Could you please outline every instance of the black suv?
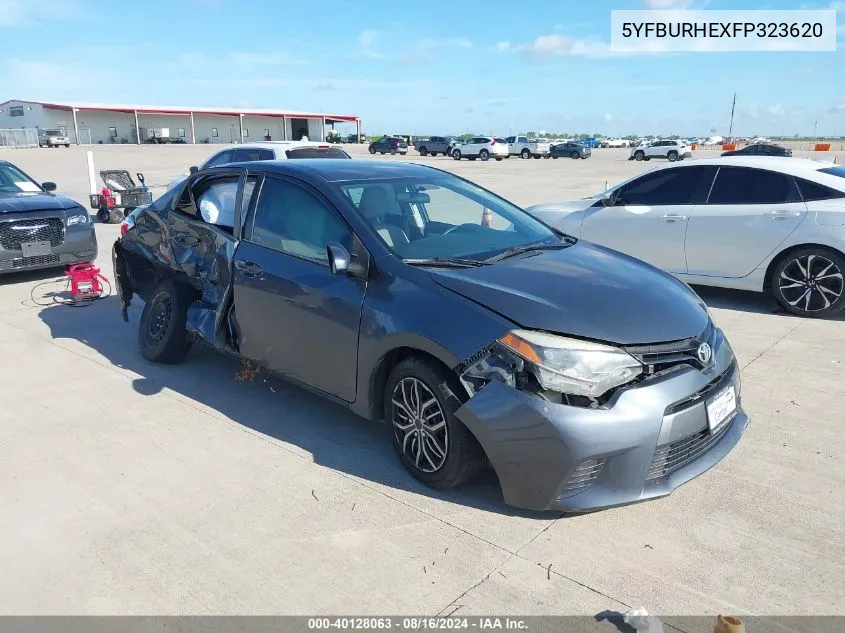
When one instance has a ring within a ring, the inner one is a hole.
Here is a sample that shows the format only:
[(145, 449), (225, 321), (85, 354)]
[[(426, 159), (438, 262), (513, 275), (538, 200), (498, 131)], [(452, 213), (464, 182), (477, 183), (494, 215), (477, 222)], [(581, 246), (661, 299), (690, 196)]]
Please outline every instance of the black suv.
[(390, 153), (391, 155), (400, 154), (405, 155), (408, 150), (408, 145), (405, 140), (397, 137), (388, 136), (384, 136), (368, 145), (370, 154), (380, 153), (381, 154)]

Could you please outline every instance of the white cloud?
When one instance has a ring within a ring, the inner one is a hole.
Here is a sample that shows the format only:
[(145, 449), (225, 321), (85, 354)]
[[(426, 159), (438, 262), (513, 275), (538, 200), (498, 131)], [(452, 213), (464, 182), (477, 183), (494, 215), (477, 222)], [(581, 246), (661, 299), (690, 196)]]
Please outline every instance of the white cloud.
[(496, 50), (500, 52), (509, 52), (513, 49), (510, 41), (499, 41), (496, 45)]
[(433, 59), (437, 52), (446, 49), (462, 49), (467, 50), (472, 48), (472, 42), (465, 38), (450, 38), (446, 39), (426, 39), (421, 41), (411, 50), (401, 55), (399, 59), (402, 64), (413, 64)]
[(828, 114), (845, 114), (845, 101), (839, 103), (833, 104), (827, 111)]
[(57, 22), (78, 19), (78, 16), (85, 15), (87, 11), (86, 7), (77, 0), (0, 0), (0, 27), (13, 27), (33, 25), (44, 22)]
[(246, 52), (231, 52), (228, 59), (233, 63), (238, 65), (250, 67), (267, 66), (304, 65), (305, 62), (285, 53), (268, 53)]
[(776, 120), (784, 117), (786, 113), (785, 109), (780, 105), (763, 106), (753, 103), (741, 108), (741, 114), (746, 117), (753, 119), (765, 119)]
[(612, 50), (609, 43), (599, 40), (574, 38), (558, 34), (538, 36), (532, 43), (513, 48), (509, 47), (504, 51), (516, 50), (531, 58), (540, 59), (551, 57), (580, 57), (603, 58), (633, 54), (644, 54), (665, 52), (665, 48), (660, 43), (649, 43), (645, 48), (639, 47), (629, 50)]
[(383, 58), (383, 55), (373, 50), (373, 45), (378, 37), (380, 36), (380, 31), (370, 29), (366, 29), (361, 31), (357, 39), (360, 51), (361, 54), (367, 57), (378, 58)]

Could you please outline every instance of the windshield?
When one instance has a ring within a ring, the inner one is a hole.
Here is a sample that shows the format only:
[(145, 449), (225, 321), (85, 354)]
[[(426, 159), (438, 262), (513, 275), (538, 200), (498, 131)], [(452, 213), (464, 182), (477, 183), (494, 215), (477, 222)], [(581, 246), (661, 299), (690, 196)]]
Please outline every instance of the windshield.
[(438, 176), (424, 180), (409, 179), (372, 180), (340, 183), (336, 185), (395, 254), (404, 259), (458, 258), (477, 260), (488, 259), (516, 246), (557, 243), (561, 240), (553, 231), (514, 205), (473, 184), (449, 175)]
[(52, 129), (48, 130), (44, 130), (44, 135), (51, 136), (59, 136), (61, 135), (59, 130), (55, 129)]
[(25, 174), (14, 166), (6, 164), (0, 164), (0, 193), (33, 193), (42, 191), (39, 185), (34, 182)]

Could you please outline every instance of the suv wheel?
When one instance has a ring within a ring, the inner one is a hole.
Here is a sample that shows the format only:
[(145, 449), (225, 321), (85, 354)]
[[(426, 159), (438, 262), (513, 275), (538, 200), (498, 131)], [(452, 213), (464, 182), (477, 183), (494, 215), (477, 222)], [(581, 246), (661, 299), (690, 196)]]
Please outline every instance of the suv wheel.
[(777, 302), (788, 312), (805, 317), (825, 317), (833, 315), (845, 308), (845, 283), (843, 279), (845, 272), (845, 259), (836, 252), (818, 247), (809, 247), (794, 251), (781, 259), (773, 270), (770, 280), (771, 290)]
[(391, 148), (390, 150), (390, 154), (392, 155), (396, 155), (397, 151), (397, 149), (395, 148)]
[(422, 156), (426, 156), (428, 153), (427, 148), (423, 147), (419, 148), (419, 154)]
[(572, 159), (578, 159), (579, 157), (579, 152), (575, 151), (572, 151), (570, 155)]
[(525, 159), (529, 159), (531, 156), (531, 151), (526, 148), (522, 150), (520, 154), (521, 158)]
[(461, 154), (460, 150), (455, 149), (452, 153), (452, 156), (454, 160), (458, 160), (458, 162), (461, 158)]
[(374, 155), (376, 153), (376, 149), (373, 147), (369, 147), (369, 153)]
[(154, 362), (172, 364), (182, 360), (190, 348), (191, 342), (186, 329), (186, 314), (188, 299), (186, 291), (171, 280), (165, 280), (158, 285), (145, 305), (139, 324), (139, 347), (144, 358)]
[(670, 162), (674, 162), (677, 161), (679, 156), (677, 151), (673, 150), (672, 150), (668, 152), (667, 157)]
[(453, 391), (461, 389), (454, 375), (434, 363), (418, 358), (410, 358), (398, 364), (391, 373), (385, 389), (385, 417), (391, 428), (391, 439), (400, 461), (413, 477), (425, 484), (436, 489), (453, 488), (473, 478), (486, 468), (486, 458), (482, 449), (473, 435), (453, 414), (457, 407), (454, 400), (443, 395), (440, 385), (447, 384)]
[(485, 149), (482, 149), (479, 154), (479, 158), (483, 161), (487, 161), (489, 158), (489, 151)]
[(644, 160), (645, 156), (643, 150), (639, 150), (635, 152), (634, 157), (635, 161), (640, 161)]

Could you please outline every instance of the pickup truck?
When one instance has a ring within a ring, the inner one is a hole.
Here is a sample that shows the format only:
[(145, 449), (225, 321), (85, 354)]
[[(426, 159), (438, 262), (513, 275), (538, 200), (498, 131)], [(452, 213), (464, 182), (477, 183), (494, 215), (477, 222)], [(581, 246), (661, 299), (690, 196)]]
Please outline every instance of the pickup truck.
[(530, 139), (525, 136), (512, 136), (505, 138), (508, 144), (509, 156), (520, 156), (525, 159), (532, 157), (537, 158), (544, 157), (549, 159), (550, 153), (550, 144), (547, 142), (540, 142), (534, 139)]

